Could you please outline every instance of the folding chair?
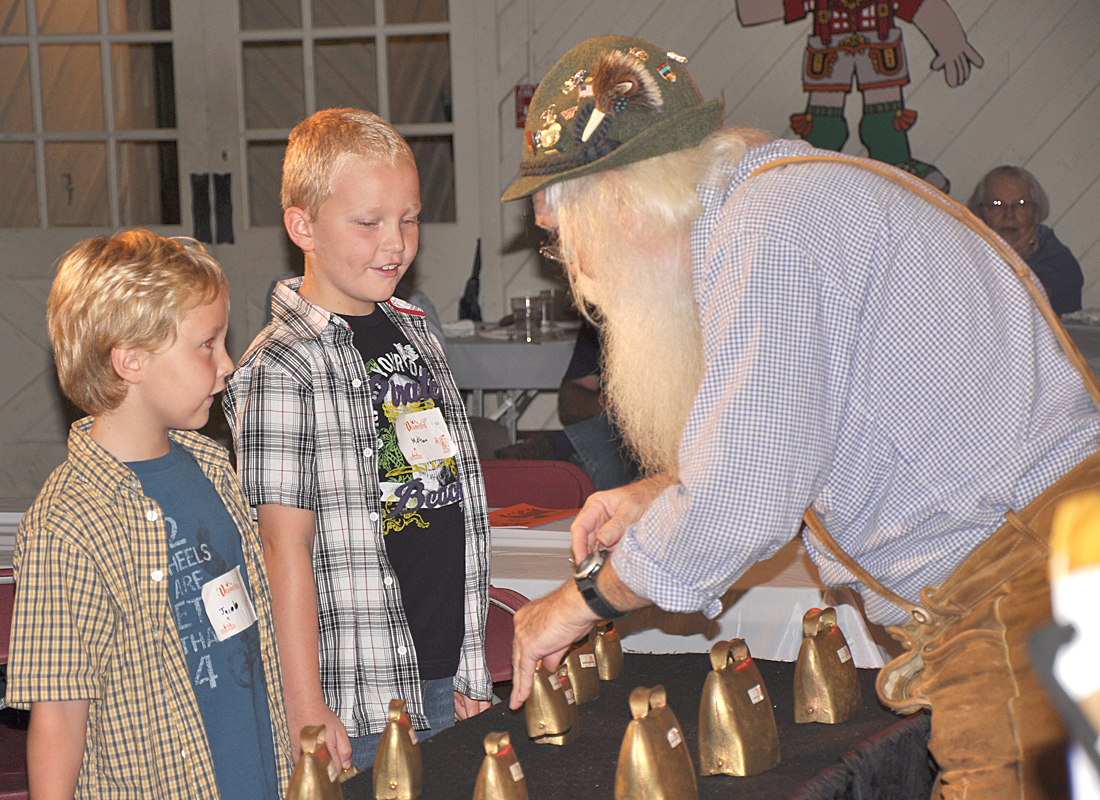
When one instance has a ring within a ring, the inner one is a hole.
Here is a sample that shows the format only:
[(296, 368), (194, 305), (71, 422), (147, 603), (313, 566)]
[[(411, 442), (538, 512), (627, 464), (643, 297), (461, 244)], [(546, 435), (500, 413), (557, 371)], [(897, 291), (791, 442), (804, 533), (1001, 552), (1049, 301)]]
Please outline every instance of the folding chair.
[(580, 468), (566, 461), (534, 460), (490, 459), (481, 461), (485, 481), (488, 507), (497, 508), (526, 503), (543, 508), (558, 509), (580, 508), (595, 489), (591, 478)]

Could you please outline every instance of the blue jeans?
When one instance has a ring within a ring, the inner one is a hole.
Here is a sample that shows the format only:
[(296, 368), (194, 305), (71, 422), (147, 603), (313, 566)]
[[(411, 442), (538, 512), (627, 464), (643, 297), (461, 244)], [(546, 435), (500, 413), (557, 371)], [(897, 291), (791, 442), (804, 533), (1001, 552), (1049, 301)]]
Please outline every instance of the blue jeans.
[[(421, 688), (424, 704), (424, 711), (430, 725), (430, 729), (417, 731), (417, 738), (421, 741), (455, 724), (454, 679), (449, 678), (421, 681)], [(373, 766), (375, 755), (382, 733), (349, 738), (352, 749), (351, 764), (364, 772)]]
[(624, 451), (621, 435), (610, 422), (606, 412), (601, 412), (598, 416), (562, 428), (576, 452), (569, 460), (579, 466), (590, 476), (597, 491), (603, 491), (627, 484), (638, 478), (639, 472), (637, 466)]

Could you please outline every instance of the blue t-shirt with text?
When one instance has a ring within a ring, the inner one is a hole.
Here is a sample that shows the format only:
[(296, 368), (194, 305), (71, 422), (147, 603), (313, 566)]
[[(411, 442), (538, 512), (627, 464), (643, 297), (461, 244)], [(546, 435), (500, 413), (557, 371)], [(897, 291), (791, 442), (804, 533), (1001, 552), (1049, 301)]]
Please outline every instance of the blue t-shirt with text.
[(245, 587), (250, 586), (239, 532), (219, 495), (194, 458), (174, 441), (168, 454), (160, 458), (126, 464), (137, 474), (145, 494), (161, 505), (168, 541), (169, 569), (169, 595), (191, 677), (194, 694), (204, 724), (220, 794), (224, 798), (266, 800), (278, 798), (277, 772), (258, 626), (254, 625), (219, 643), (206, 613), (201, 596), (202, 585), (239, 566)]

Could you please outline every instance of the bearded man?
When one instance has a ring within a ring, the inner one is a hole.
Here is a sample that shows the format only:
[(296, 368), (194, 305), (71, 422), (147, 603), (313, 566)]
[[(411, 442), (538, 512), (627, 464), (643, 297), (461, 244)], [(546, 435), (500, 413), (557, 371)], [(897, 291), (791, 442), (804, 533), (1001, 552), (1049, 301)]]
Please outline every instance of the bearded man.
[(679, 55), (630, 37), (600, 37), (572, 48), (542, 81), (530, 105), (521, 173), (503, 200), (532, 196), (537, 223), (554, 235), (577, 294), (605, 327), (607, 393), (613, 414), (649, 476), (636, 484), (593, 495), (571, 528), (578, 577), (515, 615), (513, 709), (526, 700), (538, 660), (554, 669), (565, 650), (596, 623), (654, 603), (667, 611), (721, 613), (721, 596), (748, 566), (773, 554), (803, 528), (806, 547), (828, 586), (852, 585), (862, 594), (869, 619), (891, 626), (908, 651), (881, 670), (877, 687), (884, 704), (903, 713), (932, 708), (931, 750), (941, 768), (935, 796), (999, 798), (1058, 796), (1040, 761), (1064, 736), (1027, 664), (1026, 636), (1050, 616), (1046, 542), (1054, 501), (1069, 491), (1100, 484), (1100, 388), (1058, 323), (1024, 264), (969, 214), (921, 181), (877, 162), (811, 150), (804, 142), (770, 141), (760, 132), (720, 128), (721, 105), (703, 102)]

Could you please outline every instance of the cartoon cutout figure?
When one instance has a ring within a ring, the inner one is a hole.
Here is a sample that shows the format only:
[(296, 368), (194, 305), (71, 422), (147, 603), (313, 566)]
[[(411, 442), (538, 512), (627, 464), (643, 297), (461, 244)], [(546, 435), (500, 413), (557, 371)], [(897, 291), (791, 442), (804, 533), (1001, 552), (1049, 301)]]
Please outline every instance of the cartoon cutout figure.
[(735, 0), (741, 25), (750, 26), (780, 20), (790, 24), (811, 15), (813, 24), (803, 61), (803, 88), (809, 95), (806, 112), (790, 116), (793, 131), (818, 148), (840, 151), (850, 134), (843, 110), (853, 77), (863, 97), (863, 112), (858, 131), (870, 157), (904, 169), (947, 193), (951, 185), (935, 166), (912, 158), (907, 132), (917, 119), (916, 111), (904, 107), (902, 89), (910, 80), (901, 30), (893, 24), (896, 17), (916, 25), (937, 53), (929, 68), (943, 71), (948, 87), (961, 86), (969, 77), (971, 65), (981, 68), (984, 60), (969, 42), (957, 16), (944, 0)]

